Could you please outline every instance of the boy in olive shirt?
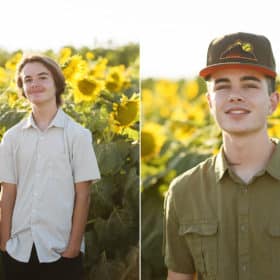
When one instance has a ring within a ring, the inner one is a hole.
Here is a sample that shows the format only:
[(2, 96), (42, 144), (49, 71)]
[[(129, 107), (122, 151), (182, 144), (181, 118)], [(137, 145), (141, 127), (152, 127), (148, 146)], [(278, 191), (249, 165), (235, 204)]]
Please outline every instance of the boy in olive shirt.
[(208, 47), (207, 66), (199, 73), (207, 82), (208, 91), (207, 96), (211, 112), (222, 131), (223, 145), (219, 153), (179, 176), (172, 182), (165, 202), (165, 261), (168, 268), (168, 280), (192, 280), (196, 271), (199, 280), (247, 280), (279, 279), (280, 268), (280, 147), (277, 140), (270, 140), (267, 130), (267, 116), (273, 113), (279, 103), (279, 97), (275, 89), (276, 66), (269, 40), (263, 36), (245, 33), (235, 33), (213, 40)]

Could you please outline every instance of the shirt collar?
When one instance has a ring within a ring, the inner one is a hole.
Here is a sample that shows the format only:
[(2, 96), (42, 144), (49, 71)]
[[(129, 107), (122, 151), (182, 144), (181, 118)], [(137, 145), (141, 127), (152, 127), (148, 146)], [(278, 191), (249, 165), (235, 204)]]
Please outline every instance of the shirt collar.
[(26, 129), (32, 127), (36, 128), (37, 127), (33, 119), (32, 114), (30, 114), (27, 118), (24, 125), (23, 124), (22, 129)]
[(280, 145), (280, 141), (277, 139), (271, 139), (273, 143), (274, 142), (276, 144), (275, 149), (267, 165), (266, 170), (271, 176), (278, 180), (280, 180)]
[(224, 154), (223, 145), (220, 149), (219, 153), (217, 154), (214, 166), (215, 170), (216, 180), (216, 182), (220, 181), (228, 169), (229, 167)]
[[(48, 127), (59, 127), (64, 128), (65, 124), (65, 114), (61, 108), (59, 108), (54, 118), (51, 122)], [(26, 120), (26, 121), (22, 128), (25, 129), (32, 127), (37, 128), (37, 126), (34, 120), (32, 113), (31, 113)]]
[[(271, 138), (272, 142), (276, 144), (275, 149), (267, 165), (264, 170), (277, 180), (280, 180), (280, 171), (279, 173), (280, 167), (280, 141), (277, 139), (272, 139)], [(225, 157), (223, 147), (221, 147), (219, 152), (216, 157), (215, 166), (215, 168), (216, 182), (220, 181), (226, 172), (228, 169), (229, 171), (229, 166)]]

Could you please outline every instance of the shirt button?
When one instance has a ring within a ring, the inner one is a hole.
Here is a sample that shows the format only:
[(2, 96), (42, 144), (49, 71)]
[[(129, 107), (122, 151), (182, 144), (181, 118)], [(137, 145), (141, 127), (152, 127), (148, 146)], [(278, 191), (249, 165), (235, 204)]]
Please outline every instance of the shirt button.
[(247, 270), (247, 266), (246, 265), (242, 265), (242, 270), (245, 271)]
[(241, 231), (245, 232), (246, 230), (246, 226), (244, 225), (241, 226)]

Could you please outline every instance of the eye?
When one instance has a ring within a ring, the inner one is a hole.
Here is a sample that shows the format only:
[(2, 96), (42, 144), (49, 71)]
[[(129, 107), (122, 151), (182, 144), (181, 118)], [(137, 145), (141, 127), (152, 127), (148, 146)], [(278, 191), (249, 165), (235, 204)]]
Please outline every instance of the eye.
[(223, 85), (216, 85), (214, 88), (215, 91), (219, 91), (223, 90), (230, 89), (230, 85), (226, 84), (221, 84)]
[(253, 83), (247, 83), (249, 84), (245, 84), (244, 83), (243, 88), (248, 89), (258, 89), (259, 87), (257, 84)]
[(30, 78), (25, 78), (24, 81), (25, 83), (29, 83), (33, 80)]
[(39, 79), (42, 80), (46, 80), (47, 78), (47, 76), (40, 76)]

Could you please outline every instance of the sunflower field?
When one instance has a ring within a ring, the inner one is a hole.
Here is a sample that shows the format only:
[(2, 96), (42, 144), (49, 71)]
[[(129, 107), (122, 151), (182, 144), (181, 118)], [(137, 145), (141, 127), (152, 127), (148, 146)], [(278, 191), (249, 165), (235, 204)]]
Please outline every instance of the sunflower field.
[[(203, 79), (199, 78), (175, 81), (171, 80), (147, 79), (142, 82), (141, 98), (142, 102), (141, 139), (141, 203), (142, 207), (141, 222), (141, 272), (143, 280), (161, 280), (166, 279), (166, 270), (162, 253), (163, 233), (163, 204), (164, 196), (172, 179), (206, 158), (218, 152), (221, 144), (221, 133), (210, 114), (206, 97), (206, 85)], [(271, 137), (280, 137), (280, 105), (277, 110), (268, 120), (269, 133)], [(277, 88), (279, 93), (280, 87), (277, 79)]]
[[(139, 47), (136, 43), (112, 49), (98, 48), (98, 49), (63, 47), (57, 53), (51, 50), (42, 52), (51, 57), (59, 63), (65, 76), (67, 85), (63, 98), (62, 109), (74, 119), (92, 132), (94, 148), (101, 173), (102, 179), (91, 187), (91, 206), (85, 235), (86, 245), (86, 251), (84, 262), (87, 280), (98, 279), (133, 280), (139, 279), (139, 154)], [(22, 50), (12, 53), (0, 49), (0, 140), (7, 129), (14, 125), (30, 113), (30, 107), (26, 99), (18, 95), (18, 91), (14, 80), (16, 67), (23, 54)]]

